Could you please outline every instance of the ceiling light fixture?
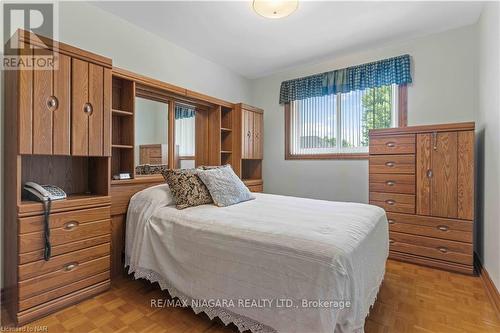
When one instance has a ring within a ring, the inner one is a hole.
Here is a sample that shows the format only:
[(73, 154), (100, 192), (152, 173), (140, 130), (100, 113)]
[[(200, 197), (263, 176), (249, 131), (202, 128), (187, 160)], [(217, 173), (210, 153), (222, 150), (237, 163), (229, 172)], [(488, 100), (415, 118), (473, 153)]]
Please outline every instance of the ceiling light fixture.
[(276, 0), (253, 0), (253, 8), (256, 13), (264, 17), (274, 19), (286, 17), (295, 12), (298, 7), (298, 0), (282, 0), (284, 1)]

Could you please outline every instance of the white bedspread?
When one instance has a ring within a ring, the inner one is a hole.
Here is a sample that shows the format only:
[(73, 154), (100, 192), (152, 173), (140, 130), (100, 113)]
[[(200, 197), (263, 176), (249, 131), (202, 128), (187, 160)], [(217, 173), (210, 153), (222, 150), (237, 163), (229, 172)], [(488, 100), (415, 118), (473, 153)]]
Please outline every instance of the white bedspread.
[[(126, 264), (136, 277), (144, 277), (152, 281), (157, 281), (173, 295), (185, 300), (206, 300), (190, 304), (196, 312), (205, 311), (210, 317), (219, 316), (225, 323), (234, 322), (241, 329), (250, 329), (254, 332), (276, 331), (281, 332), (363, 332), (364, 321), (374, 301), (383, 278), (388, 251), (388, 226), (385, 213), (382, 209), (371, 205), (325, 201), (257, 193), (254, 200), (223, 208), (207, 205), (178, 210), (159, 199), (151, 200), (151, 196), (141, 192), (132, 198), (128, 212), (126, 230)], [(305, 301), (329, 301), (320, 307)]]

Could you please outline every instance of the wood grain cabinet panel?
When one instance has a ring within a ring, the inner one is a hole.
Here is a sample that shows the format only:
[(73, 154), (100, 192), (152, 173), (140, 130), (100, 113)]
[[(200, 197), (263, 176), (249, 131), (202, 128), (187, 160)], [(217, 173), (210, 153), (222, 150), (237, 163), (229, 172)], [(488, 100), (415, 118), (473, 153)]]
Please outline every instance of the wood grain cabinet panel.
[[(474, 198), (474, 123), (461, 123), (374, 130), (370, 131), (369, 188), (370, 203), (386, 209), (390, 233), (390, 257), (396, 259), (472, 274), (474, 270), (473, 260)], [(408, 154), (411, 150), (414, 142), (414, 154)]]
[[(52, 154), (52, 111), (48, 104), (49, 97), (52, 96), (53, 76), (53, 70), (33, 70), (33, 126), (32, 130), (33, 134), (33, 154), (43, 154), (48, 155)], [(36, 57), (38, 52), (35, 48), (34, 54)]]
[(89, 93), (88, 102), (92, 109), (92, 110), (88, 115), (89, 140), (88, 145), (88, 152), (89, 156), (103, 156), (103, 123), (104, 119), (103, 115), (104, 111), (103, 109), (104, 75), (104, 71), (102, 67), (94, 64), (89, 64)]
[(250, 159), (254, 158), (254, 150), (253, 146), (254, 142), (254, 112), (243, 109), (242, 112), (242, 122), (243, 120), (242, 129), (242, 159)]
[(71, 94), (71, 57), (61, 54), (56, 55), (57, 67), (53, 74), (53, 95), (56, 99), (57, 106), (53, 112), (53, 149), (52, 153), (55, 155), (70, 155), (70, 138)]
[(82, 60), (76, 59), (72, 59), (72, 117), (71, 134), (72, 138), (71, 143), (71, 149), (72, 155), (83, 156), (88, 156), (89, 133), (88, 116), (84, 110), (85, 106), (88, 102), (89, 94), (88, 88), (89, 84), (89, 64)]
[(472, 220), (474, 217), (474, 159), (474, 131), (464, 131), (458, 133), (458, 188), (457, 217), (461, 219)]
[(432, 135), (434, 141), (432, 150), (431, 203), (431, 215), (436, 216), (455, 218), (457, 217), (457, 201), (458, 197), (457, 188), (458, 185), (457, 150), (458, 137), (457, 132), (445, 132)]
[(256, 159), (262, 159), (263, 157), (263, 114), (254, 111), (253, 116), (254, 137), (253, 152), (253, 158)]
[[(30, 68), (26, 68), (27, 64), (21, 64), (20, 68), (17, 72), (19, 89), (17, 93), (19, 94), (18, 102), (18, 123), (16, 124), (18, 127), (19, 139), (18, 148), (19, 154), (33, 154), (33, 135), (32, 131), (33, 117), (33, 70)], [(20, 42), (20, 56), (31, 56), (33, 51), (30, 47), (23, 42)]]

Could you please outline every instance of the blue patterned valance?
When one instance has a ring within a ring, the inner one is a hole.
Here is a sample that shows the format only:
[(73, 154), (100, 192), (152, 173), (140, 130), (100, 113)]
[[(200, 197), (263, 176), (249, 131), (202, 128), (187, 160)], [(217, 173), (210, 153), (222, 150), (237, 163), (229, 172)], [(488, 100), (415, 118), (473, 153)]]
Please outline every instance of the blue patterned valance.
[(176, 104), (175, 109), (175, 119), (179, 119), (190, 118), (195, 116), (195, 108), (189, 106)]
[(295, 79), (282, 82), (280, 92), (280, 104), (287, 103), (291, 101), (326, 95), (346, 92), (394, 84), (402, 85), (411, 83), (412, 81), (410, 70), (410, 55), (400, 56), (369, 63), (323, 73)]

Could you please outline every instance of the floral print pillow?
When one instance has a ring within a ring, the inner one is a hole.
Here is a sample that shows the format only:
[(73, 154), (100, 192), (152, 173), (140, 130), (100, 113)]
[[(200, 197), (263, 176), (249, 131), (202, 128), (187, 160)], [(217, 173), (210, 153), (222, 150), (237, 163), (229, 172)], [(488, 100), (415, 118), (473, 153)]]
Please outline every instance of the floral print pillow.
[(174, 170), (166, 170), (162, 173), (174, 197), (177, 209), (182, 209), (200, 205), (213, 203), (212, 198), (207, 188), (197, 175), (197, 169), (176, 169)]

